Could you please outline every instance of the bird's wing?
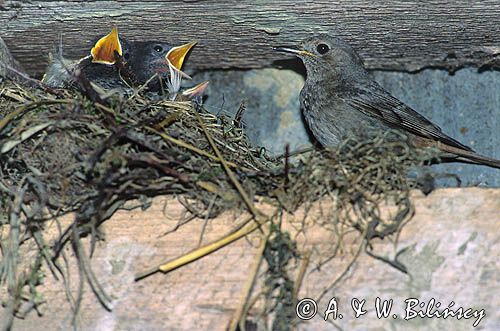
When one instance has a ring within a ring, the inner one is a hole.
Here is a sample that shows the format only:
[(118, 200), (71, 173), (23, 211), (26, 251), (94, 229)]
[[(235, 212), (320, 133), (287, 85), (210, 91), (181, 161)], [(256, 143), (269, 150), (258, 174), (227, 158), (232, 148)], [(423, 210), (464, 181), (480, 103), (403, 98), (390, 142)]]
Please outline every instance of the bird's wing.
[(361, 88), (360, 87), (350, 88), (348, 93), (344, 99), (346, 103), (365, 114), (371, 117), (375, 117), (383, 121), (390, 126), (408, 131), (418, 136), (440, 141), (448, 145), (462, 149), (472, 151), (472, 149), (464, 145), (443, 133), (440, 127), (434, 124), (411, 108), (391, 95), (375, 82), (369, 86)]

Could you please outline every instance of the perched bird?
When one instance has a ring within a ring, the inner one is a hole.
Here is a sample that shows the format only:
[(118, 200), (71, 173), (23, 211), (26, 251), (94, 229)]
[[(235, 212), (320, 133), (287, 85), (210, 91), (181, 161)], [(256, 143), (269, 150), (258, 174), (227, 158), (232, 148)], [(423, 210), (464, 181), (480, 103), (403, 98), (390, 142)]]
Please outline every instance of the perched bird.
[[(79, 70), (90, 81), (104, 88), (110, 88), (142, 85), (156, 75), (164, 79), (169, 76), (171, 66), (180, 72), (182, 76), (188, 77), (181, 70), (186, 55), (196, 43), (194, 42), (175, 47), (168, 43), (149, 41), (129, 41), (119, 37), (117, 28), (113, 28), (109, 34), (99, 39), (91, 50), (89, 55), (75, 61), (64, 59), (61, 54), (49, 57), (50, 63), (42, 82), (54, 87), (60, 87), (71, 85), (76, 77), (75, 72)], [(152, 79), (153, 84), (159, 81)]]
[(361, 139), (369, 139), (383, 131), (395, 128), (406, 136), (410, 145), (419, 148), (433, 146), (444, 152), (442, 157), (500, 168), (500, 160), (479, 155), (470, 148), (445, 134), (439, 127), (396, 98), (374, 81), (364, 66), (362, 59), (350, 45), (340, 38), (327, 35), (320, 35), (304, 40), (299, 47), (273, 47), (274, 50), (293, 54), (302, 60), (306, 68), (307, 75), (305, 84), (300, 94), (300, 102), (305, 120), (315, 138), (321, 145), (335, 147), (343, 140), (350, 137)]

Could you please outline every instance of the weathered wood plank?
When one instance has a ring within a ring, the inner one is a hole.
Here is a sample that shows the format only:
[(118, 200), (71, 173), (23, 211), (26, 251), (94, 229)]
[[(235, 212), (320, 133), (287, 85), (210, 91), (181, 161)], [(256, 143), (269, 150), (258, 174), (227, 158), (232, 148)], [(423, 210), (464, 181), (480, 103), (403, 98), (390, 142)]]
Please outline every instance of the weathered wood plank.
[(14, 55), (30, 73), (41, 73), (46, 65), (47, 52), (53, 48), (62, 33), (66, 56), (77, 57), (86, 52), (92, 39), (97, 35), (106, 33), (114, 23), (119, 26), (124, 36), (136, 39), (158, 39), (175, 41), (198, 40), (199, 44), (192, 54), (189, 63), (190, 67), (199, 69), (216, 68), (254, 68), (270, 66), (273, 61), (283, 57), (270, 49), (270, 45), (294, 43), (313, 33), (322, 32), (336, 32), (354, 44), (371, 68), (415, 71), (428, 66), (443, 67), (453, 70), (464, 65), (482, 66), (488, 63), (493, 67), (500, 68), (500, 4), (498, 0), (472, 1), (406, 1), (400, 0), (367, 2), (360, 0), (340, 1), (318, 0), (313, 2), (288, 0), (268, 1), (138, 1), (34, 1), (29, 2), (19, 1), (5, 1), (0, 8), (0, 34), (9, 46)]
[[(418, 318), (408, 321), (402, 319), (405, 299), (413, 297), (426, 302), (434, 297), (445, 309), (451, 301), (455, 302), (453, 309), (463, 308), (485, 309), (486, 316), (479, 325), (480, 330), (498, 330), (500, 319), (498, 288), (500, 235), (498, 218), (500, 207), (500, 189), (467, 188), (463, 189), (439, 189), (426, 196), (414, 191), (415, 217), (400, 231), (397, 248), (389, 238), (374, 241), (375, 254), (393, 257), (397, 251), (406, 248), (398, 258), (408, 269), (410, 275), (406, 275), (389, 266), (362, 253), (345, 278), (320, 301), (317, 318), (301, 323), (299, 330), (333, 330), (332, 325), (324, 321), (321, 315), (326, 310), (328, 299), (334, 296), (338, 299), (340, 312), (345, 316), (335, 322), (346, 330), (471, 330), (475, 319), (437, 318)], [(245, 240), (240, 240), (207, 257), (167, 274), (157, 274), (137, 282), (133, 279), (134, 273), (169, 258), (175, 258), (197, 246), (200, 235), (204, 228), (204, 242), (210, 242), (228, 232), (248, 215), (240, 215), (239, 221), (229, 212), (208, 222), (205, 229), (203, 220), (196, 219), (165, 236), (160, 235), (173, 229), (185, 209), (170, 198), (158, 197), (147, 211), (118, 212), (103, 225), (106, 238), (105, 242), (99, 242), (92, 261), (93, 268), (107, 293), (113, 297), (113, 312), (105, 312), (87, 286), (82, 303), (80, 325), (82, 330), (224, 330), (239, 302), (242, 289), (258, 247), (257, 232)], [(312, 249), (311, 262), (303, 280), (299, 297), (315, 298), (340, 275), (349, 263), (358, 244), (347, 238), (342, 252), (318, 270), (317, 263), (326, 260), (336, 243), (332, 232), (316, 223), (300, 234), (295, 233), (303, 219), (303, 210), (293, 215), (284, 215), (283, 224), (296, 239), (302, 251)], [(47, 302), (42, 308), (43, 316), (38, 316), (33, 312), (24, 319), (15, 321), (13, 330), (66, 330), (71, 328), (70, 306), (64, 294), (62, 281), (56, 282), (49, 271), (40, 290)], [(374, 302), (377, 295), (385, 300), (394, 299), (394, 311), (399, 318), (375, 318)], [(328, 221), (328, 201), (323, 203), (309, 211), (307, 225), (315, 219)], [(368, 300), (364, 308), (369, 312), (364, 316), (355, 319), (349, 301), (355, 298)], [(73, 295), (78, 285), (75, 259), (70, 257)], [(59, 234), (56, 225), (52, 223), (53, 235)], [(0, 298), (5, 297), (4, 289), (0, 286)], [(251, 309), (250, 317), (257, 312)]]

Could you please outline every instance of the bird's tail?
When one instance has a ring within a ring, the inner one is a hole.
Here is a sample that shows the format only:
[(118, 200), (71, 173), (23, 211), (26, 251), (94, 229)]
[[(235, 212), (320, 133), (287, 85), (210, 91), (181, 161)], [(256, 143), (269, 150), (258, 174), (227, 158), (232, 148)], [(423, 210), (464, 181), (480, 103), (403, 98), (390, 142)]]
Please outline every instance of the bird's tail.
[(484, 165), (495, 168), (500, 169), (500, 160), (481, 155), (473, 151), (466, 150), (451, 146), (443, 144), (438, 144), (438, 148), (443, 151), (449, 153), (456, 155), (460, 159), (465, 159), (466, 161), (470, 161), (474, 163)]

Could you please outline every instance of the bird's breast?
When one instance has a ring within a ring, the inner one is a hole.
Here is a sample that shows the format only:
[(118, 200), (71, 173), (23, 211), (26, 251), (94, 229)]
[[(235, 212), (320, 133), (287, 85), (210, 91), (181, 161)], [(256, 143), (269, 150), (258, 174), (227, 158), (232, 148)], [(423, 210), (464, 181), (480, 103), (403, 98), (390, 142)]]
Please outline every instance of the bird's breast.
[(305, 85), (300, 94), (300, 102), (303, 116), (308, 127), (316, 140), (323, 146), (337, 146), (341, 140), (341, 129), (335, 119), (335, 114), (331, 108), (331, 104), (313, 87)]
[(329, 146), (334, 147), (347, 138), (364, 139), (372, 137), (387, 128), (378, 121), (365, 115), (345, 101), (348, 96), (342, 95), (342, 90), (338, 91), (335, 88), (327, 89), (323, 86), (311, 84), (306, 84), (301, 92), (300, 97), (301, 105), (305, 121), (316, 140), (324, 146)]

